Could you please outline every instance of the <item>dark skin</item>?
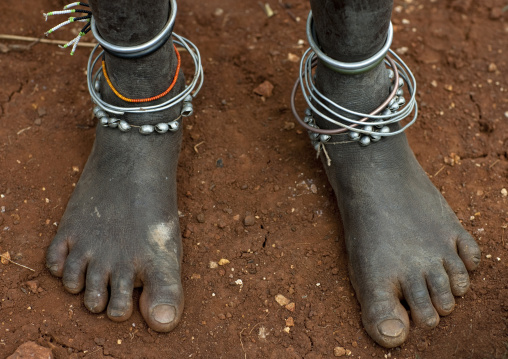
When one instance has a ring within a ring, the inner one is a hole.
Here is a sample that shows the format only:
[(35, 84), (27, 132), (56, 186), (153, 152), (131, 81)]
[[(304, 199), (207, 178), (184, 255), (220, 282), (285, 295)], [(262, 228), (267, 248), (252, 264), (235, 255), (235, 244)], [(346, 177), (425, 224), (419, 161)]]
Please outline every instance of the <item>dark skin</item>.
[[(401, 134), (364, 147), (355, 142), (326, 147), (332, 163), (329, 167), (322, 156), (329, 180), (335, 191), (344, 227), (349, 263), (350, 278), (362, 308), (362, 318), (365, 329), (376, 342), (385, 347), (396, 347), (406, 340), (410, 327), (408, 315), (400, 300), (404, 298), (409, 305), (412, 319), (419, 327), (432, 328), (438, 325), (440, 316), (450, 314), (454, 308), (454, 296), (463, 296), (469, 287), (468, 270), (474, 270), (480, 262), (480, 250), (473, 238), (465, 231), (439, 191), (434, 187), (413, 155), (405, 136)], [(325, 53), (338, 60), (349, 62), (365, 59), (377, 52), (384, 44), (394, 0), (310, 0), (319, 41)], [(353, 110), (369, 113), (387, 98), (390, 84), (385, 66), (381, 65), (365, 74), (353, 76), (340, 74), (318, 64), (316, 82), (319, 89), (332, 100)], [(347, 135), (334, 137), (334, 142), (348, 141)], [(318, 119), (317, 124), (323, 128), (331, 128), (329, 124)]]
[[(405, 298), (411, 309), (411, 316), (416, 325), (431, 328), (438, 324), (440, 315), (447, 315), (454, 309), (454, 296), (464, 295), (470, 285), (467, 270), (474, 270), (480, 261), (479, 248), (469, 234), (463, 229), (452, 211), (415, 159), (404, 135), (397, 135), (366, 147), (351, 143), (326, 147), (333, 163), (324, 167), (336, 194), (344, 226), (351, 279), (361, 305), (363, 322), (368, 333), (378, 343), (386, 347), (398, 346), (406, 340), (409, 330), (409, 318), (400, 300)], [(99, 126), (93, 150), (64, 215), (58, 232), (47, 252), (47, 266), (53, 274), (63, 278), (64, 287), (73, 294), (85, 289), (85, 306), (97, 314), (105, 309), (113, 321), (127, 320), (132, 312), (132, 291), (135, 286), (144, 286), (139, 305), (142, 315), (152, 329), (163, 332), (172, 330), (181, 318), (183, 303), (180, 269), (182, 250), (176, 198), (176, 170), (182, 132), (145, 136), (133, 131), (126, 133)], [(318, 37), (325, 53), (338, 60), (350, 62), (368, 58), (383, 46), (391, 14), (392, 0), (311, 0)], [(119, 45), (136, 45), (153, 37), (167, 21), (168, 1), (149, 0), (125, 17), (121, 0), (114, 3), (95, 0), (91, 2), (99, 30), (106, 40)], [(107, 66), (113, 82), (121, 93), (132, 98), (148, 97), (164, 91), (173, 78), (176, 62), (172, 43), (168, 43), (155, 53), (137, 60), (126, 60), (107, 55)], [(370, 112), (388, 96), (389, 80), (383, 65), (365, 74), (353, 76), (340, 74), (318, 65), (316, 83), (323, 93), (336, 102), (358, 111)], [(133, 124), (152, 124), (177, 118), (180, 108), (175, 108), (151, 115), (129, 115), (127, 121)], [(108, 102), (125, 106), (103, 83), (101, 94)], [(169, 97), (183, 90), (183, 75)], [(331, 128), (318, 118), (319, 127)]]
[[(132, 296), (133, 288), (143, 286), (143, 291), (140, 300), (140, 309), (145, 320), (152, 329), (163, 332), (172, 330), (180, 319), (183, 309), (183, 294), (180, 276), (182, 249), (177, 206), (176, 183), (176, 171), (182, 135), (181, 131), (159, 135), (142, 136), (135, 128), (128, 133), (98, 126), (95, 143), (82, 175), (69, 202), (58, 232), (47, 252), (47, 266), (54, 275), (62, 278), (65, 288), (72, 293), (78, 293), (85, 288), (84, 306), (96, 314), (107, 308), (108, 317), (116, 322), (129, 319), (133, 309)], [(134, 60), (106, 56), (107, 67), (111, 80), (119, 92), (130, 98), (146, 98), (165, 91), (173, 79), (177, 62), (172, 43), (170, 40), (158, 51), (148, 56)], [(91, 1), (90, 5), (97, 19), (99, 31), (107, 41), (120, 45), (136, 45), (150, 39), (158, 33), (166, 22), (169, 10), (167, 1), (146, 0), (135, 12), (136, 16), (118, 16), (126, 11), (120, 2), (105, 2)], [(181, 109), (177, 106), (166, 111), (145, 115), (128, 115), (126, 119), (130, 124), (154, 124), (164, 121), (168, 122), (178, 117)], [(101, 89), (102, 99), (120, 106), (126, 106), (125, 102), (117, 98), (103, 80)], [(179, 93), (185, 84), (181, 72), (176, 87), (162, 101)], [(111, 293), (108, 299), (108, 284)]]

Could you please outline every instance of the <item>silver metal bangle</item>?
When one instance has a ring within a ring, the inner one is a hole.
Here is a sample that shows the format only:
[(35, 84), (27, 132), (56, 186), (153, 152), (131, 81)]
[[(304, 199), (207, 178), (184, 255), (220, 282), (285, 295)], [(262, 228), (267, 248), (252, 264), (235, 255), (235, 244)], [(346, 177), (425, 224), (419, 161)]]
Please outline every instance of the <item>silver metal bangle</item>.
[(308, 16), (306, 29), (309, 45), (320, 60), (328, 67), (338, 72), (346, 74), (357, 74), (369, 71), (381, 62), (382, 62), (385, 56), (388, 52), (393, 40), (393, 24), (390, 22), (388, 30), (387, 38), (383, 47), (378, 52), (368, 59), (357, 62), (342, 62), (334, 59), (328, 56), (321, 50), (319, 45), (314, 37), (315, 36), (314, 27), (314, 23), (312, 15), (312, 11), (310, 11)]
[(97, 29), (94, 17), (91, 18), (91, 29), (94, 36), (101, 46), (110, 53), (116, 56), (124, 58), (133, 58), (145, 56), (156, 50), (164, 44), (171, 36), (175, 22), (177, 10), (176, 0), (170, 0), (170, 12), (168, 20), (166, 24), (159, 34), (150, 40), (142, 44), (134, 46), (119, 46), (110, 43), (100, 36), (98, 29)]
[[(99, 45), (94, 48), (91, 53), (88, 61), (87, 72), (87, 79), (88, 89), (93, 102), (104, 111), (110, 114), (119, 115), (126, 113), (143, 113), (163, 111), (181, 102), (185, 102), (188, 95), (192, 96), (192, 98), (196, 97), (203, 84), (203, 70), (201, 62), (201, 57), (198, 48), (191, 42), (187, 39), (173, 32), (174, 42), (177, 44), (183, 46), (190, 55), (194, 63), (195, 67), (194, 75), (191, 82), (187, 85), (183, 91), (174, 97), (160, 104), (136, 107), (126, 107), (116, 106), (108, 103), (102, 99), (99, 94), (98, 89), (95, 85), (102, 71), (101, 66), (94, 75), (93, 70), (96, 64), (101, 59), (102, 51), (93, 59)], [(189, 111), (184, 111), (183, 116), (189, 116)]]
[[(366, 146), (372, 142), (378, 142), (381, 138), (397, 135), (404, 131), (416, 121), (418, 113), (418, 109), (416, 101), (416, 81), (409, 68), (395, 52), (388, 50), (395, 59), (386, 58), (384, 63), (392, 68), (388, 73), (393, 82), (390, 91), (395, 91), (396, 96), (392, 98), (383, 110), (369, 114), (362, 113), (348, 109), (335, 103), (320, 92), (314, 83), (313, 68), (316, 62), (316, 55), (310, 47), (302, 57), (300, 65), (300, 75), (296, 82), (291, 95), (291, 108), (296, 119), (308, 131), (313, 145), (319, 153), (325, 144), (331, 145), (345, 142), (330, 142), (331, 136), (346, 132), (351, 141), (358, 141), (360, 145)], [(299, 116), (295, 106), (295, 97), (298, 86), (300, 87), (304, 98), (308, 105), (303, 119)], [(334, 129), (321, 129), (316, 125), (315, 117), (339, 127)], [(401, 122), (409, 116), (414, 111), (412, 119), (406, 124), (397, 129), (390, 129), (389, 125)], [(407, 86), (410, 98), (408, 102), (404, 99), (404, 82)], [(358, 117), (363, 119), (357, 121)]]

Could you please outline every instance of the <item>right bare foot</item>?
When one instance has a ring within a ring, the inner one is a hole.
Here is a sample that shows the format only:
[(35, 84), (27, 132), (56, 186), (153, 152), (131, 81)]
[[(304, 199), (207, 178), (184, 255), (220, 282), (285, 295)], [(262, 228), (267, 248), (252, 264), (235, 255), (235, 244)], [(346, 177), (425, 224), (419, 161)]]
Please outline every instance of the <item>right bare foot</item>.
[[(148, 325), (156, 331), (168, 331), (174, 328), (180, 320), (183, 309), (183, 294), (180, 276), (182, 249), (177, 206), (176, 171), (182, 135), (181, 131), (143, 136), (135, 129), (125, 133), (119, 130), (98, 126), (96, 139), (90, 156), (62, 219), (60, 227), (47, 252), (47, 265), (53, 275), (62, 277), (64, 286), (70, 293), (77, 293), (85, 289), (85, 306), (96, 314), (107, 308), (107, 314), (112, 320), (121, 321), (128, 319), (133, 311), (132, 295), (134, 287), (144, 286), (140, 301), (140, 310)], [(107, 68), (115, 87), (123, 94), (132, 98), (144, 98), (163, 92), (175, 76), (176, 60), (172, 42), (168, 41), (161, 49), (150, 55), (136, 60), (122, 59), (107, 55)], [(128, 115), (127, 121), (134, 125), (170, 122), (180, 115), (180, 105), (165, 111), (152, 114)], [(138, 37), (142, 43), (159, 31), (160, 27), (153, 28), (151, 33), (137, 23), (132, 26), (117, 24), (122, 30), (119, 35), (101, 28), (100, 16), (97, 25), (109, 42), (116, 43), (123, 36), (129, 37), (128, 31), (141, 33)], [(121, 106), (128, 106), (115, 96), (103, 80), (100, 93), (106, 101)], [(115, 12), (119, 2), (98, 5), (94, 0), (91, 5), (97, 14)], [(156, 14), (145, 14), (148, 19), (159, 19), (161, 24), (165, 24), (168, 5), (165, 1), (166, 10)], [(181, 73), (178, 82), (166, 99), (182, 91), (185, 82)], [(111, 19), (106, 26), (114, 26), (117, 19)]]

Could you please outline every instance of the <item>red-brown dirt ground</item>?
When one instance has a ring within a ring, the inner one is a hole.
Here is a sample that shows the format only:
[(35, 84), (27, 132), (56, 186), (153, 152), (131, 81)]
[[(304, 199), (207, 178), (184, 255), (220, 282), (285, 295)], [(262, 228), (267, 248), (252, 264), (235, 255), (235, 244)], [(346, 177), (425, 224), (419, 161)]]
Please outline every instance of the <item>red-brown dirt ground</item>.
[[(180, 0), (175, 31), (193, 41), (201, 49), (206, 84), (194, 103), (196, 114), (184, 121), (184, 137), (178, 175), (179, 206), (185, 253), (183, 275), (186, 303), (183, 319), (173, 332), (163, 335), (147, 329), (137, 308), (127, 322), (112, 323), (105, 314), (92, 314), (83, 306), (83, 295), (67, 294), (60, 281), (45, 269), (45, 254), (93, 144), (95, 121), (86, 85), (85, 69), (89, 48), (79, 48), (74, 56), (54, 45), (0, 39), (0, 253), (10, 252), (12, 260), (32, 268), (34, 272), (12, 264), (0, 265), (0, 357), (6, 357), (29, 340), (51, 349), (55, 358), (330, 358), (337, 345), (351, 351), (351, 358), (508, 358), (508, 232), (508, 151), (508, 0), (395, 0), (393, 19), (395, 29), (394, 46), (417, 76), (420, 120), (406, 132), (419, 161), (482, 249), (482, 264), (471, 277), (471, 290), (457, 301), (455, 311), (430, 332), (413, 327), (408, 340), (402, 347), (388, 350), (376, 345), (362, 328), (360, 309), (350, 284), (339, 213), (320, 161), (316, 159), (306, 133), (296, 125), (289, 108), (289, 95), (300, 65), (293, 60), (306, 50), (305, 21), (310, 5), (302, 0), (267, 0), (275, 14), (270, 18), (258, 1), (211, 0), (203, 2)], [(64, 18), (44, 22), (42, 12), (60, 9), (65, 3), (59, 0), (3, 0), (0, 4), (0, 33), (38, 37)], [(273, 96), (264, 98), (252, 91), (266, 79), (274, 85)], [(293, 312), (278, 305), (274, 298), (279, 292), (296, 304)], [(70, 40), (81, 26), (56, 32), (50, 39)], [(210, 269), (209, 262), (227, 258), (231, 263)], [(190, 59), (183, 53), (184, 71), (193, 71)], [(288, 334), (283, 330), (290, 316), (295, 321)], [(246, 227), (242, 221), (251, 214), (256, 223)], [(91, 33), (83, 41), (94, 41)]]

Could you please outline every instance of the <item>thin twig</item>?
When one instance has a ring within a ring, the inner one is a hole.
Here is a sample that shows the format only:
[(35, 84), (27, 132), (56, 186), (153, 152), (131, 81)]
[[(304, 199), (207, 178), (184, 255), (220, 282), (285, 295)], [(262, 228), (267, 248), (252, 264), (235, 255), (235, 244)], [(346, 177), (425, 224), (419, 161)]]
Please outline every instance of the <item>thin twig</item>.
[(492, 163), (489, 167), (489, 169), (490, 169), (501, 160), (499, 159), (498, 159)]
[(433, 177), (435, 177), (445, 168), (444, 164), (434, 175)]
[(17, 132), (17, 135), (19, 135), (24, 132), (32, 128), (31, 127), (31, 126), (28, 127), (23, 129)]
[(247, 358), (247, 354), (246, 353), (243, 345), (242, 334), (245, 329), (246, 329), (248, 328), (243, 328), (240, 333), (240, 339), (242, 350), (244, 353), (244, 357), (245, 359)]
[[(244, 353), (244, 358), (246, 359), (247, 357), (246, 351), (245, 351), (242, 338), (242, 334), (245, 329), (247, 329), (247, 327), (246, 327), (242, 329), (240, 333), (240, 340), (242, 349)], [(264, 323), (265, 322), (260, 322), (256, 324), (251, 328), (251, 329), (248, 335), (251, 335), (252, 331), (259, 325)]]
[(35, 272), (35, 270), (33, 269), (18, 263), (13, 261), (10, 259), (0, 254), (0, 257), (14, 264), (27, 269), (33, 272)]
[[(68, 41), (58, 40), (52, 40), (48, 39), (31, 37), (14, 35), (2, 34), (0, 34), (0, 39), (9, 40), (14, 40), (32, 42), (37, 42), (51, 44), (55, 44), (64, 45), (68, 43)], [(94, 47), (98, 44), (94, 43), (85, 42), (81, 42), (77, 45), (79, 46), (86, 47)]]
[(251, 334), (255, 327), (259, 325), (264, 323), (265, 322), (260, 322), (258, 323), (252, 327), (252, 328), (249, 333), (249, 336)]
[[(0, 34), (0, 39), (7, 40), (16, 40), (21, 41), (34, 42), (28, 46), (30, 47), (36, 43), (42, 43), (51, 44), (64, 45), (68, 43), (68, 41), (60, 40), (52, 40), (43, 38), (39, 38), (23, 36), (3, 34)], [(87, 47), (91, 48), (95, 47), (98, 43), (86, 42), (82, 42), (82, 41), (78, 43), (78, 47)], [(184, 51), (188, 51), (182, 47), (177, 47), (178, 52)]]
[(205, 142), (206, 141), (202, 141), (200, 142), (193, 147), (195, 152), (198, 154), (199, 152), (197, 148), (199, 146)]

